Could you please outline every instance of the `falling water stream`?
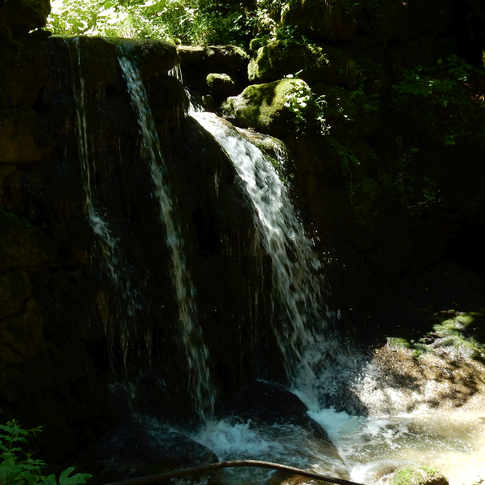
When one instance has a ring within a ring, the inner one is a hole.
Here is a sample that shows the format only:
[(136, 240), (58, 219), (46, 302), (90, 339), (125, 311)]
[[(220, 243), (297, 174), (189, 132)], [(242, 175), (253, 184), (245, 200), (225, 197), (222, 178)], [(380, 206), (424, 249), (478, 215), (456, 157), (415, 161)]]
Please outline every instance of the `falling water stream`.
[(172, 277), (178, 305), (180, 327), (189, 369), (188, 374), (189, 378), (188, 387), (194, 401), (194, 406), (202, 418), (209, 416), (213, 411), (215, 399), (215, 393), (211, 380), (208, 362), (209, 358), (208, 350), (203, 338), (202, 331), (197, 321), (197, 312), (195, 300), (195, 290), (185, 258), (183, 240), (180, 230), (175, 221), (174, 206), (173, 200), (167, 181), (167, 173), (154, 120), (151, 111), (146, 91), (138, 69), (134, 62), (125, 55), (120, 55), (119, 63), (126, 81), (132, 104), (136, 114), (141, 138), (142, 155), (149, 165), (155, 196), (159, 203), (160, 219), (166, 230), (166, 243), (170, 252)]

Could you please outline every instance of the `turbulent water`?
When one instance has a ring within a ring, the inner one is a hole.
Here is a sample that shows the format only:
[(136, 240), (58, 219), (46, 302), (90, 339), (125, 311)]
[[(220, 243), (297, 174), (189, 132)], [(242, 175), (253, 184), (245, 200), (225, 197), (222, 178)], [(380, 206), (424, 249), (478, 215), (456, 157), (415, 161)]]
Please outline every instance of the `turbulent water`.
[(211, 380), (208, 361), (209, 357), (208, 349), (204, 342), (202, 332), (197, 320), (197, 312), (195, 300), (195, 289), (185, 259), (183, 239), (175, 221), (174, 206), (167, 179), (166, 171), (154, 120), (151, 111), (147, 94), (137, 67), (128, 57), (121, 55), (118, 60), (126, 81), (132, 104), (136, 113), (142, 144), (143, 157), (149, 165), (155, 196), (159, 203), (161, 221), (166, 230), (166, 243), (170, 251), (172, 278), (175, 289), (177, 300), (181, 333), (184, 345), (189, 372), (188, 388), (194, 401), (195, 408), (203, 418), (212, 413), (214, 407), (215, 393)]

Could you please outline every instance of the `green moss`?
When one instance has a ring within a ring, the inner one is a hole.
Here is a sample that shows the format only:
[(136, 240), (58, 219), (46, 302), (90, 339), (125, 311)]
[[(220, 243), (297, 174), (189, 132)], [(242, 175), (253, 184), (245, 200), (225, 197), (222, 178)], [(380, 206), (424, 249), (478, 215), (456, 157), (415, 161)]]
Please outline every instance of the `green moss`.
[(309, 86), (302, 79), (283, 79), (275, 82), (251, 85), (246, 88), (239, 96), (228, 98), (223, 107), (224, 114), (238, 125), (245, 127), (253, 127), (262, 132), (271, 134), (275, 136), (287, 135), (295, 130), (295, 123), (297, 115), (288, 102), (295, 92), (311, 94)]
[(404, 348), (410, 349), (412, 346), (409, 341), (403, 338), (397, 337), (390, 337), (388, 338), (387, 339), (387, 345), (391, 347), (395, 347)]
[(309, 79), (321, 78), (325, 79), (328, 75), (330, 61), (324, 49), (315, 45), (304, 44), (291, 40), (274, 40), (263, 46), (258, 49), (256, 57), (251, 60), (248, 67), (248, 75), (250, 81), (269, 81), (281, 78), (288, 74), (293, 74), (298, 73), (302, 78)]
[(392, 485), (448, 485), (447, 479), (436, 470), (428, 467), (423, 466), (418, 468), (410, 467), (403, 468), (397, 471), (393, 476)]

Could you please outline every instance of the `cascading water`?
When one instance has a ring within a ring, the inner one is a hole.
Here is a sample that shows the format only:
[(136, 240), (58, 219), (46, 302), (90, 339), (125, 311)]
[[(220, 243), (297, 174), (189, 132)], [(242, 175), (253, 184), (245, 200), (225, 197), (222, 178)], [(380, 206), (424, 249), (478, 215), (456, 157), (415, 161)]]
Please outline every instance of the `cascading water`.
[[(238, 174), (254, 207), (255, 225), (261, 234), (266, 253), (271, 257), (273, 272), (273, 308), (283, 308), (285, 315), (283, 319), (277, 317), (274, 329), (292, 386), (306, 396), (306, 400), (321, 401), (338, 392), (337, 386), (346, 383), (341, 370), (356, 367), (352, 363), (353, 355), (344, 350), (327, 323), (337, 317), (325, 307), (322, 294), (323, 281), (320, 275), (321, 264), (314, 252), (312, 241), (308, 238), (292, 204), (287, 189), (269, 159), (253, 144), (239, 134), (236, 130), (213, 114), (191, 110), (191, 116), (215, 138), (231, 159)], [(322, 375), (326, 372), (326, 382), (322, 384)]]
[(213, 413), (215, 401), (215, 393), (212, 385), (208, 363), (209, 355), (197, 318), (194, 286), (185, 260), (182, 235), (175, 222), (173, 199), (166, 181), (167, 176), (156, 127), (150, 108), (147, 94), (137, 67), (126, 55), (121, 54), (118, 60), (126, 82), (133, 108), (136, 114), (141, 138), (142, 155), (149, 165), (155, 195), (159, 203), (160, 217), (166, 229), (166, 242), (170, 252), (172, 275), (178, 306), (180, 326), (189, 370), (189, 379), (188, 386), (194, 402), (194, 406), (200, 417), (204, 419)]
[[(82, 69), (80, 41), (78, 37), (71, 40), (65, 40), (69, 51), (73, 76), (72, 83), (79, 156), (85, 197), (85, 207), (89, 224), (95, 236), (108, 277), (116, 291), (120, 305), (112, 310), (113, 316), (103, 319), (105, 333), (109, 350), (111, 365), (115, 366), (113, 355), (116, 353), (115, 347), (119, 346), (123, 370), (126, 371), (131, 337), (137, 326), (131, 324), (140, 308), (136, 291), (133, 286), (126, 269), (122, 264), (118, 239), (114, 237), (107, 221), (96, 203), (96, 188), (93, 173), (95, 160), (90, 151), (88, 135), (87, 109), (85, 80)], [(147, 345), (147, 355), (150, 355), (149, 345)], [(150, 337), (147, 335), (145, 340), (149, 341)]]

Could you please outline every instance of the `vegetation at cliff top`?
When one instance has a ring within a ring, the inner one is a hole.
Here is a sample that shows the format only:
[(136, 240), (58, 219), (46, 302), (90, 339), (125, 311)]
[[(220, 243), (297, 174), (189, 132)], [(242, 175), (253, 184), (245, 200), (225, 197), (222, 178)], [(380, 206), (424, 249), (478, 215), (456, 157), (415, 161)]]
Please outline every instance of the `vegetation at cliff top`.
[(39, 459), (33, 458), (29, 450), (30, 441), (41, 431), (40, 427), (29, 429), (24, 429), (18, 424), (16, 420), (11, 420), (0, 426), (0, 484), (6, 485), (83, 485), (92, 475), (83, 473), (78, 473), (72, 474), (75, 468), (69, 467), (62, 471), (58, 477), (54, 474), (45, 475), (44, 472), (46, 465), (44, 461)]
[(257, 34), (274, 34), (277, 28), (275, 20), (286, 0), (256, 0), (255, 9), (250, 10), (241, 3), (218, 0), (86, 0), (82, 2), (78, 0), (51, 0), (52, 10), (48, 20), (47, 28), (59, 35), (97, 35), (133, 38), (148, 38), (161, 39), (190, 44), (229, 43), (244, 44)]

